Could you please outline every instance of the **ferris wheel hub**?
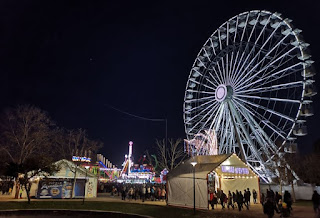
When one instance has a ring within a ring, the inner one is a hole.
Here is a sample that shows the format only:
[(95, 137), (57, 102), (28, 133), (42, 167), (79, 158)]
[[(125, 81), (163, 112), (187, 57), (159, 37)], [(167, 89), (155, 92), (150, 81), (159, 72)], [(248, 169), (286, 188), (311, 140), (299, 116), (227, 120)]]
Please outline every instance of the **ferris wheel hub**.
[(233, 93), (233, 88), (231, 86), (227, 85), (227, 86), (223, 84), (219, 85), (216, 89), (215, 94), (215, 99), (219, 102), (221, 102), (232, 97)]

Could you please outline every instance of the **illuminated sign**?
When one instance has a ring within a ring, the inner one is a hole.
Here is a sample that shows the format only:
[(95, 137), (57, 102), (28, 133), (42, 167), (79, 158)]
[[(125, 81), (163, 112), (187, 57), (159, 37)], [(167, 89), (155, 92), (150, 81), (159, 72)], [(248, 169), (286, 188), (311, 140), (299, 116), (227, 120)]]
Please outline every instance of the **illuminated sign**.
[(221, 166), (221, 168), (222, 172), (227, 173), (234, 173), (235, 171), (234, 167), (232, 166)]
[(91, 162), (91, 158), (87, 157), (85, 157), (73, 156), (72, 159), (72, 161), (79, 162)]
[(249, 170), (248, 168), (244, 168), (229, 166), (223, 166), (225, 165), (221, 166), (221, 171), (224, 173), (228, 173), (243, 174), (249, 174)]

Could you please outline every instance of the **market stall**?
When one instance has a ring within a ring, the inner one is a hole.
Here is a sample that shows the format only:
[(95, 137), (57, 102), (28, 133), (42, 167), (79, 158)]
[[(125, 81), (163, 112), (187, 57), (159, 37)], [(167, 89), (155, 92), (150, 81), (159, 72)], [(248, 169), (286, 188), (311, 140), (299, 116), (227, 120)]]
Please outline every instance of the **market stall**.
[[(222, 190), (226, 193), (230, 192), (242, 191), (245, 189), (249, 188), (251, 192), (254, 188), (257, 192), (259, 198), (259, 177), (241, 160), (240, 160), (236, 154), (225, 154), (219, 155), (196, 156), (189, 159), (175, 169), (168, 173), (168, 204), (170, 205), (188, 207), (193, 207), (194, 202), (193, 195), (193, 175), (195, 176), (195, 207), (201, 209), (209, 209), (208, 196), (209, 191), (215, 191)], [(197, 164), (193, 168), (192, 162)], [(194, 175), (193, 170), (195, 170)]]

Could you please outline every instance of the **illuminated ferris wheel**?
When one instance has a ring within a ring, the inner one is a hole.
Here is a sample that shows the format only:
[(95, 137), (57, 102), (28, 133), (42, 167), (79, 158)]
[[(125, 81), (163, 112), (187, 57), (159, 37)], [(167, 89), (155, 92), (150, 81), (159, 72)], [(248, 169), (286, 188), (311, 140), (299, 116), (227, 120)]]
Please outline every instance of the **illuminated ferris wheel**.
[[(303, 41), (301, 30), (294, 27), (290, 19), (281, 17), (281, 14), (255, 10), (239, 14), (221, 25), (209, 38), (202, 47), (192, 67), (186, 87), (184, 103), (184, 117), (185, 129), (188, 140), (192, 140), (198, 135), (211, 130), (215, 131), (218, 139), (218, 153), (236, 153), (257, 173), (266, 181), (276, 175), (269, 169), (276, 164), (276, 160), (283, 151), (290, 151), (294, 150), (296, 136), (302, 136), (307, 134), (305, 122), (305, 117), (313, 115), (311, 96), (316, 94), (313, 85), (313, 77), (315, 73), (312, 66), (313, 62), (308, 49), (309, 44)], [(296, 178), (296, 174), (292, 171)]]

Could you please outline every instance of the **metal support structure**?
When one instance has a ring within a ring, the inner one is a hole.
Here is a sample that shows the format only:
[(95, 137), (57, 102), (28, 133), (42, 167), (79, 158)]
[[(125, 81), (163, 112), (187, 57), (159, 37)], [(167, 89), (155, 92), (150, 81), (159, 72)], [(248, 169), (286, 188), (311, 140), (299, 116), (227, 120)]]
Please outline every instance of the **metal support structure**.
[(239, 147), (241, 155), (241, 160), (246, 163), (247, 163), (247, 162), (244, 149), (243, 145), (240, 138), (237, 126), (235, 120), (234, 116), (232, 114), (231, 110), (230, 101), (228, 101), (230, 111), (231, 115), (230, 117), (234, 127), (236, 138), (238, 142)]
[(90, 166), (85, 166), (86, 173), (85, 176), (85, 181), (84, 190), (84, 194), (82, 203), (84, 206), (86, 191), (87, 177), (87, 171), (89, 167)]
[(193, 204), (194, 202), (193, 209), (194, 215), (196, 213), (195, 206), (195, 167), (193, 167), (193, 202), (194, 200)]
[(192, 167), (193, 165), (193, 210), (194, 214), (196, 213), (195, 202), (195, 167), (197, 163), (198, 162), (193, 161), (194, 162), (191, 162)]

